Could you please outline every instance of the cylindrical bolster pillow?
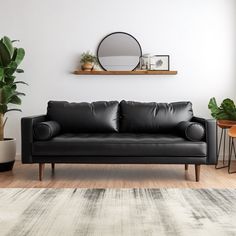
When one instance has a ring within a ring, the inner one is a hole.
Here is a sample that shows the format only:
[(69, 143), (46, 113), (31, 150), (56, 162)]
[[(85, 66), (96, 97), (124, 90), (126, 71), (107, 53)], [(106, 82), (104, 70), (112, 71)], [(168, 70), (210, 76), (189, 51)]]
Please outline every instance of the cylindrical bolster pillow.
[(199, 123), (195, 122), (183, 121), (184, 122), (180, 122), (177, 127), (178, 133), (183, 137), (191, 141), (200, 141), (204, 138), (205, 134), (205, 128)]
[(60, 133), (60, 125), (55, 121), (45, 121), (47, 122), (43, 122), (37, 123), (34, 127), (34, 138), (37, 140), (48, 140), (52, 138)]

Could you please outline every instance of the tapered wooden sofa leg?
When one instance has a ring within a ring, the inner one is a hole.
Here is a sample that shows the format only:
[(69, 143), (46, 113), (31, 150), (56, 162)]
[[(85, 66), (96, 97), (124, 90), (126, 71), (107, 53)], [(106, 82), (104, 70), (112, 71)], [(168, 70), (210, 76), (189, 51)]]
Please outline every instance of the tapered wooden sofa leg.
[(199, 182), (200, 178), (200, 166), (202, 165), (196, 164), (195, 166), (195, 170), (196, 182)]
[(43, 177), (45, 164), (43, 163), (39, 163), (39, 180), (42, 181)]
[(185, 164), (185, 170), (188, 170), (188, 164)]
[(51, 168), (53, 173), (55, 169), (55, 163), (51, 163)]

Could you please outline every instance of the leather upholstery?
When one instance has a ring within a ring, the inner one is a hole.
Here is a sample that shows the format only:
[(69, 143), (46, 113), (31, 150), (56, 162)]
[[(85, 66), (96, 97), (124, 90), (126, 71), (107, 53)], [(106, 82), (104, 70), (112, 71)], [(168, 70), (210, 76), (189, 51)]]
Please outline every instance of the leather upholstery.
[(41, 122), (46, 121), (46, 115), (38, 115), (40, 116), (23, 117), (21, 120), (21, 153), (22, 163), (31, 163), (33, 162), (32, 151), (32, 144), (34, 141), (33, 128), (36, 124)]
[(61, 156), (112, 156), (153, 156), (157, 157), (166, 156), (174, 156), (179, 158), (183, 158), (186, 156), (201, 157), (205, 157), (207, 153), (206, 144), (205, 142), (191, 142), (177, 136), (169, 134), (133, 134), (129, 133), (95, 134), (88, 133), (84, 134), (78, 134), (66, 133), (58, 136), (49, 141), (34, 142), (32, 149), (33, 156), (34, 155), (42, 156), (40, 155), (57, 156), (59, 160)]
[(198, 117), (193, 117), (192, 120), (193, 122), (197, 122), (203, 125), (205, 129), (206, 133), (204, 142), (205, 141), (207, 144), (207, 164), (216, 164), (217, 160), (217, 127), (216, 120), (214, 119), (205, 119)]
[(206, 164), (207, 162), (207, 157), (194, 157), (190, 156), (182, 158), (171, 156), (163, 156), (159, 157), (151, 156), (116, 156), (114, 157), (108, 156), (59, 156), (61, 157), (55, 156), (48, 156), (45, 155), (41, 156), (34, 156), (34, 163), (85, 163), (106, 164)]
[(177, 127), (177, 130), (180, 135), (188, 140), (193, 141), (200, 141), (204, 138), (205, 134), (205, 129), (202, 124), (195, 122), (194, 122), (183, 121), (179, 123)]
[(191, 102), (179, 102), (167, 104), (168, 103), (157, 103), (153, 102), (149, 103), (146, 103), (127, 101), (122, 100), (120, 104), (120, 113), (121, 117), (120, 124), (120, 130), (123, 132), (153, 133), (168, 132), (172, 130), (182, 121), (189, 121), (193, 116), (192, 106)]
[(83, 103), (70, 103), (63, 101), (48, 101), (47, 118), (48, 120), (57, 121), (60, 125), (63, 132), (71, 132), (75, 133), (88, 132), (95, 133), (104, 132), (102, 133), (109, 132), (118, 132), (118, 107), (119, 103), (116, 101), (105, 102), (102, 101), (90, 103), (81, 102)]
[[(216, 164), (216, 149), (217, 145), (216, 134), (216, 123), (213, 119), (208, 120), (196, 117), (192, 117), (191, 103), (187, 102), (154, 105), (147, 104), (147, 109), (143, 104), (128, 102), (123, 102), (125, 109), (119, 111), (117, 102), (98, 102), (94, 105), (90, 104), (69, 104), (65, 102), (50, 102), (49, 111), (47, 116), (28, 117), (22, 118), (21, 124), (22, 130), (22, 163), (117, 163), (142, 163), (189, 164)], [(34, 139), (33, 128), (37, 123), (53, 120), (55, 118), (64, 123), (62, 132), (50, 140), (44, 141), (38, 141)], [(180, 119), (185, 119), (202, 124), (205, 129), (205, 134), (202, 140), (197, 142), (189, 141), (182, 137), (178, 132), (174, 132), (176, 128), (170, 129), (183, 120)], [(151, 112), (151, 107), (158, 107), (158, 120)], [(122, 132), (118, 132), (118, 119), (122, 121)], [(79, 119), (87, 119), (87, 122), (78, 124)], [(123, 132), (128, 130), (139, 130), (137, 132)], [(130, 111), (126, 103), (131, 103)], [(119, 116), (124, 110), (124, 117)], [(84, 128), (86, 128), (86, 132), (80, 133)], [(99, 132), (100, 129), (108, 131), (106, 132)], [(78, 108), (80, 112), (71, 110)], [(63, 132), (68, 129), (73, 132)], [(148, 132), (139, 132), (142, 130), (148, 130)], [(169, 127), (166, 120), (171, 123)], [(133, 127), (135, 123), (139, 128)], [(85, 110), (87, 114), (81, 114)], [(147, 119), (143, 113), (147, 113)], [(97, 118), (95, 114), (100, 114)], [(174, 120), (175, 114), (177, 122)], [(133, 118), (133, 124), (130, 124)], [(141, 124), (147, 121), (147, 124)], [(94, 120), (95, 124), (91, 124)]]
[(60, 125), (55, 121), (45, 121), (47, 122), (43, 122), (37, 123), (34, 127), (34, 136), (36, 140), (48, 140), (54, 137), (60, 133)]

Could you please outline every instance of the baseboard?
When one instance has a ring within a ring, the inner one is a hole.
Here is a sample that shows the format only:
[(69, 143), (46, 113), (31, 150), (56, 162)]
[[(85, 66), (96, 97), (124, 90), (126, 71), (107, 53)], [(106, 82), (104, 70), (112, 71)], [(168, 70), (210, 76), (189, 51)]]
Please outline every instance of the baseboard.
[(16, 160), (21, 160), (21, 154), (17, 153), (15, 159)]

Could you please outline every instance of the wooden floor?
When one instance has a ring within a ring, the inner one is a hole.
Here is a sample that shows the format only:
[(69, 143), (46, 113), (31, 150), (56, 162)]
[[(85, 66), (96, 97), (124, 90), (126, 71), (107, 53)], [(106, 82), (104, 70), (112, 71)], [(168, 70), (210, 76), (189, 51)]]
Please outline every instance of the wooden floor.
[[(236, 174), (228, 174), (226, 169), (217, 170), (212, 166), (201, 166), (201, 173), (200, 182), (195, 182), (195, 178), (194, 165), (190, 165), (188, 171), (184, 171), (184, 165), (111, 165), (63, 164), (56, 164), (54, 175), (51, 171), (51, 165), (47, 164), (45, 168), (44, 178), (42, 182), (38, 181), (38, 164), (23, 164), (19, 161), (16, 161), (13, 171), (0, 173), (0, 187), (15, 188), (19, 187), (20, 188), (236, 188)], [(236, 168), (236, 164), (235, 162), (233, 167)]]

